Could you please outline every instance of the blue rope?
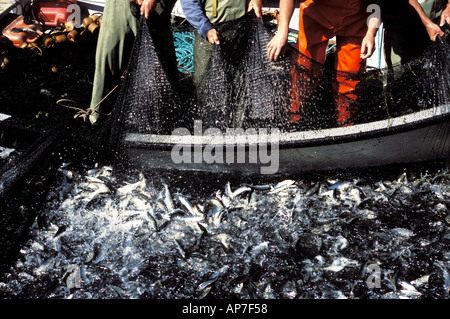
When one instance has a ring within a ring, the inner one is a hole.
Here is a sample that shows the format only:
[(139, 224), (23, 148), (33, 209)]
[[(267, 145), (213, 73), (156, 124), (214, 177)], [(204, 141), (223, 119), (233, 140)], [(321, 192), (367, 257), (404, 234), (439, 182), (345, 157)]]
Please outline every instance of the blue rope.
[(382, 29), (380, 28), (377, 37), (378, 35), (378, 69), (381, 69), (381, 64), (382, 54), (382, 48), (384, 37), (384, 33)]
[(190, 74), (194, 74), (193, 57), (193, 46), (195, 37), (194, 32), (190, 31), (182, 31), (174, 30), (173, 33), (175, 49), (176, 56), (178, 65), (178, 69), (183, 73)]
[(336, 44), (334, 44), (325, 51), (328, 53), (331, 51), (332, 51), (332, 49), (336, 47)]

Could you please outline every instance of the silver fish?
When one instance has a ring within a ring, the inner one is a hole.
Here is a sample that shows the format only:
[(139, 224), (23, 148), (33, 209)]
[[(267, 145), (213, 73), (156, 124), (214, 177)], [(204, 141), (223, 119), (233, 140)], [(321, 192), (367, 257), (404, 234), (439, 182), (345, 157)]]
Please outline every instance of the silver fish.
[(353, 183), (349, 181), (343, 181), (341, 182), (337, 182), (328, 187), (328, 189), (334, 189), (341, 190), (346, 190), (352, 187), (353, 187)]
[(232, 191), (231, 198), (234, 198), (244, 193), (248, 192), (252, 190), (253, 189), (247, 186), (242, 186), (240, 187), (233, 192)]
[(217, 278), (213, 278), (213, 279), (208, 280), (202, 283), (198, 286), (197, 291), (201, 291), (203, 290), (210, 285), (217, 281)]
[(165, 183), (164, 188), (160, 194), (160, 196), (162, 199), (168, 210), (171, 212), (175, 209), (175, 207), (172, 196), (169, 189), (168, 184), (167, 186)]
[(177, 250), (180, 254), (183, 259), (186, 258), (186, 253), (184, 249), (181, 245), (177, 239), (174, 240), (175, 246)]
[(399, 284), (405, 289), (403, 290), (413, 291), (417, 291), (417, 289), (411, 284), (405, 281), (401, 281)]
[(197, 290), (199, 291), (204, 290), (204, 289), (212, 284), (217, 281), (220, 276), (228, 270), (229, 266), (230, 265), (225, 265), (219, 269), (209, 278), (212, 278), (204, 282), (199, 285)]
[(390, 231), (399, 236), (404, 237), (402, 238), (407, 238), (411, 237), (415, 235), (412, 231), (404, 228), (393, 228), (395, 229), (391, 229)]
[(139, 181), (131, 184), (128, 184), (117, 189), (117, 191), (118, 195), (126, 195), (131, 193), (136, 190), (142, 190), (146, 185), (146, 181), (142, 174), (141, 176), (140, 174)]
[(430, 275), (425, 275), (421, 277), (412, 281), (411, 280), (411, 284), (415, 287), (421, 287), (427, 284), (430, 277)]
[(186, 222), (191, 222), (196, 223), (204, 220), (203, 216), (198, 215), (194, 216), (190, 215), (191, 216), (176, 216), (172, 219)]
[(252, 188), (253, 190), (262, 191), (266, 191), (270, 190), (272, 186), (268, 184), (262, 185), (257, 185), (247, 184), (242, 185), (245, 186)]
[(104, 259), (105, 255), (104, 251), (100, 251), (96, 254), (95, 259), (92, 260), (92, 263), (95, 264), (99, 263)]
[(97, 177), (89, 176), (84, 177), (91, 183), (105, 184), (103, 183), (105, 182)]
[(293, 187), (295, 187), (296, 182), (293, 180), (283, 180), (285, 181), (280, 182), (273, 187), (273, 188), (267, 193), (272, 194), (278, 193), (284, 190), (289, 189)]

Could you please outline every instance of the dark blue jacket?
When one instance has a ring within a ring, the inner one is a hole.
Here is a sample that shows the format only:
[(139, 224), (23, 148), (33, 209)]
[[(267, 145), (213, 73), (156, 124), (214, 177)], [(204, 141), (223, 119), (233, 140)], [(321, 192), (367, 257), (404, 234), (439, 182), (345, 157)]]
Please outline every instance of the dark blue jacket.
[(206, 0), (180, 0), (181, 5), (184, 13), (188, 21), (199, 33), (202, 36), (206, 39), (207, 38), (207, 34), (213, 27), (211, 23), (204, 13), (204, 8)]

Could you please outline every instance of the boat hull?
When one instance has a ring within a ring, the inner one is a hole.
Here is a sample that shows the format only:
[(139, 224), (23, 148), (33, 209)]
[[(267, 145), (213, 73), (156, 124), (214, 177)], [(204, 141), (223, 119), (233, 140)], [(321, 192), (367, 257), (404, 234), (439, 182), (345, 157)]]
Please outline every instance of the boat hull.
[[(304, 172), (382, 166), (391, 164), (423, 162), (433, 160), (448, 160), (450, 156), (450, 106), (439, 107), (391, 119), (349, 127), (289, 133), (269, 134), (263, 138), (259, 135), (252, 135), (247, 133), (243, 136), (224, 136), (218, 144), (216, 136), (207, 135), (195, 136), (129, 134), (126, 138), (126, 150), (131, 163), (140, 167), (149, 169), (156, 168), (165, 169), (250, 174), (299, 173)], [(216, 153), (219, 149), (223, 156), (217, 156), (211, 161), (211, 148)], [(270, 152), (261, 152), (261, 146), (267, 147)]]

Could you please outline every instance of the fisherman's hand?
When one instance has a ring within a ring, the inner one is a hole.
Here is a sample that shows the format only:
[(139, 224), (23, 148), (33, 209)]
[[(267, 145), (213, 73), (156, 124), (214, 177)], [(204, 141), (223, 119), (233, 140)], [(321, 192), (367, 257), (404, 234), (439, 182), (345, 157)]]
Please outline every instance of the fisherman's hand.
[(136, 0), (141, 2), (141, 10), (140, 8), (141, 15), (145, 15), (145, 18), (148, 19), (150, 13), (152, 13), (155, 9), (158, 1), (156, 0)]
[(450, 24), (450, 5), (448, 5), (444, 10), (441, 15), (440, 26), (441, 28), (446, 23)]
[(142, 5), (143, 0), (130, 0), (128, 1), (133, 2), (139, 5)]
[(248, 12), (252, 11), (252, 10), (254, 11), (257, 18), (261, 20), (262, 20), (262, 0), (251, 0), (248, 6)]
[(283, 32), (278, 32), (271, 40), (268, 44), (267, 47), (267, 51), (268, 57), (270, 61), (277, 61), (279, 57), (283, 56), (285, 52), (287, 43), (287, 36), (288, 35)]
[(426, 27), (427, 32), (430, 38), (430, 40), (435, 41), (437, 36), (442, 36), (446, 35), (444, 33), (437, 24), (430, 22), (425, 25)]
[(375, 38), (374, 34), (370, 33), (368, 33), (364, 38), (361, 45), (361, 51), (360, 58), (364, 60), (365, 59), (370, 58), (375, 50)]
[(207, 39), (208, 41), (211, 45), (216, 44), (220, 44), (219, 37), (217, 30), (213, 28), (209, 31), (208, 31), (207, 35)]

